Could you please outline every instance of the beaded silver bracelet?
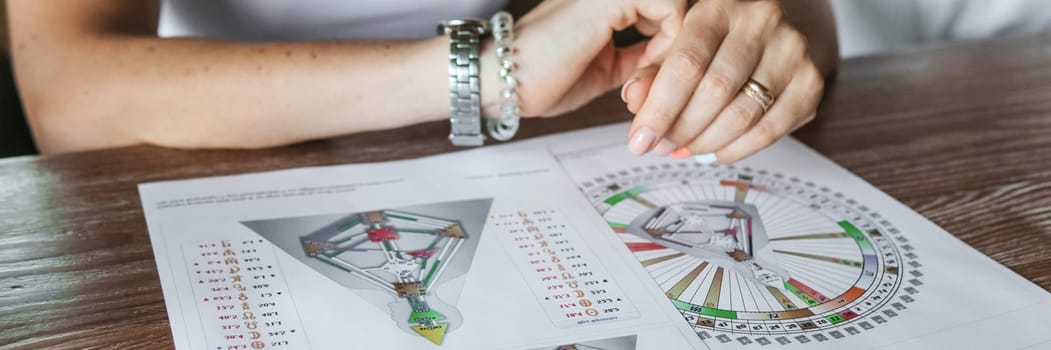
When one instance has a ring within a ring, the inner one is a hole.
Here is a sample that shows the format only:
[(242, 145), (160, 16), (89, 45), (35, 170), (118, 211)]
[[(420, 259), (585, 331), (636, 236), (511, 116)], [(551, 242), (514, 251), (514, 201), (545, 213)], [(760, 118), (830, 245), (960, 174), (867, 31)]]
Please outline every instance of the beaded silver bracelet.
[(514, 19), (508, 12), (502, 11), (493, 15), (490, 20), (490, 26), (494, 40), (496, 56), (499, 64), (499, 77), (505, 86), (499, 91), (503, 101), (500, 106), (500, 116), (487, 118), (487, 127), (489, 135), (498, 141), (506, 141), (512, 139), (519, 127), (520, 114), (517, 91), (518, 82), (514, 75), (516, 64), (512, 58), (515, 53), (514, 38)]

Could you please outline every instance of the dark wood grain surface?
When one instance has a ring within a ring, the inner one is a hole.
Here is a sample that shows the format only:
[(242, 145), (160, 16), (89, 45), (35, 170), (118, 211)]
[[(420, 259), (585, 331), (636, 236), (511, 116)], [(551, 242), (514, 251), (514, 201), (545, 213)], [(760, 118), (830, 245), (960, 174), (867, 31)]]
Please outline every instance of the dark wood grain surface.
[[(947, 229), (962, 240), (1043, 287), (1051, 290), (1051, 35), (921, 49), (845, 61), (814, 123), (796, 133), (798, 138)], [(135, 185), (145, 182), (299, 167), (410, 158), (455, 150), (446, 142), (447, 123), (435, 123), (389, 132), (378, 132), (261, 151), (185, 151), (140, 147), (47, 157), (28, 157), (0, 160), (0, 349), (171, 348), (172, 343), (158, 277)], [(532, 136), (630, 119), (618, 97), (610, 94), (579, 112), (561, 118), (525, 122), (523, 136)]]

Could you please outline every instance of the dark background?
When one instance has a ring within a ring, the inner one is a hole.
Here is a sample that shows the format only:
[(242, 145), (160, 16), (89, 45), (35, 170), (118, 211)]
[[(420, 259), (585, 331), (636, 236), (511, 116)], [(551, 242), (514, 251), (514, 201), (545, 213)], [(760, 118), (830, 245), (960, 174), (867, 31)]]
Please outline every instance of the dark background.
[(36, 150), (26, 123), (14, 79), (9, 58), (6, 12), (6, 3), (0, 3), (0, 38), (2, 38), (0, 60), (0, 158), (18, 155), (35, 154)]
[(35, 154), (36, 151), (26, 123), (15, 84), (9, 60), (5, 54), (0, 61), (0, 158), (19, 155)]

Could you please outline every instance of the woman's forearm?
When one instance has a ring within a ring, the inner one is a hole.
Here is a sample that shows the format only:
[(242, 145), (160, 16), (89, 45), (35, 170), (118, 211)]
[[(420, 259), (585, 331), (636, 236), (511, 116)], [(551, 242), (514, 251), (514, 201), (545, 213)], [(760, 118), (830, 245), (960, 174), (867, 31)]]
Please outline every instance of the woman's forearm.
[(73, 47), (48, 47), (45, 42), (16, 48), (16, 62), (27, 108), (43, 151), (56, 152), (143, 143), (186, 148), (215, 147), (264, 147), (357, 132), (397, 127), (445, 117), (448, 110), (448, 44), (440, 39), (415, 42), (338, 43), (334, 42), (259, 44), (242, 44), (194, 39), (168, 39), (113, 36), (77, 41)]

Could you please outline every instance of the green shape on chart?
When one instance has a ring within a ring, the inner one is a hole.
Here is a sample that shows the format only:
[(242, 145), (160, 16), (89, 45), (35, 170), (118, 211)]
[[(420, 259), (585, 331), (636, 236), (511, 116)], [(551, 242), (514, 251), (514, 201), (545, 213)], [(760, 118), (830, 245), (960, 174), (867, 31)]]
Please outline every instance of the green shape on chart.
[(735, 319), (737, 318), (737, 311), (719, 309), (715, 308), (702, 307), (701, 314), (711, 316), (724, 318)]
[(387, 216), (389, 217), (396, 218), (404, 220), (416, 222), (417, 221), (419, 221), (415, 218), (409, 217), (392, 214), (389, 214), (388, 212)]
[(605, 203), (612, 206), (628, 198), (632, 198), (636, 196), (641, 193), (645, 192), (645, 189), (641, 187), (637, 187), (621, 192), (614, 195), (606, 199), (604, 202)]
[(345, 231), (349, 229), (360, 222), (360, 219), (354, 219), (352, 220), (347, 222), (337, 228), (338, 231), (341, 232)]
[(423, 280), (423, 285), (428, 285), (430, 280), (435, 272), (438, 268), (440, 266), (441, 260), (436, 260), (434, 264), (432, 266)]
[(429, 324), (435, 321), (444, 320), (445, 318), (443, 315), (433, 310), (429, 310), (417, 312), (415, 311), (410, 314), (409, 321), (410, 323), (423, 324)]
[(827, 318), (825, 319), (834, 324), (838, 324), (844, 322), (845, 320), (843, 317), (837, 314), (836, 314), (825, 317)]
[(863, 252), (870, 252), (874, 251), (871, 244), (867, 238), (856, 226), (851, 223), (847, 221), (840, 221), (836, 223), (843, 228), (849, 236), (850, 236), (856, 241)]

